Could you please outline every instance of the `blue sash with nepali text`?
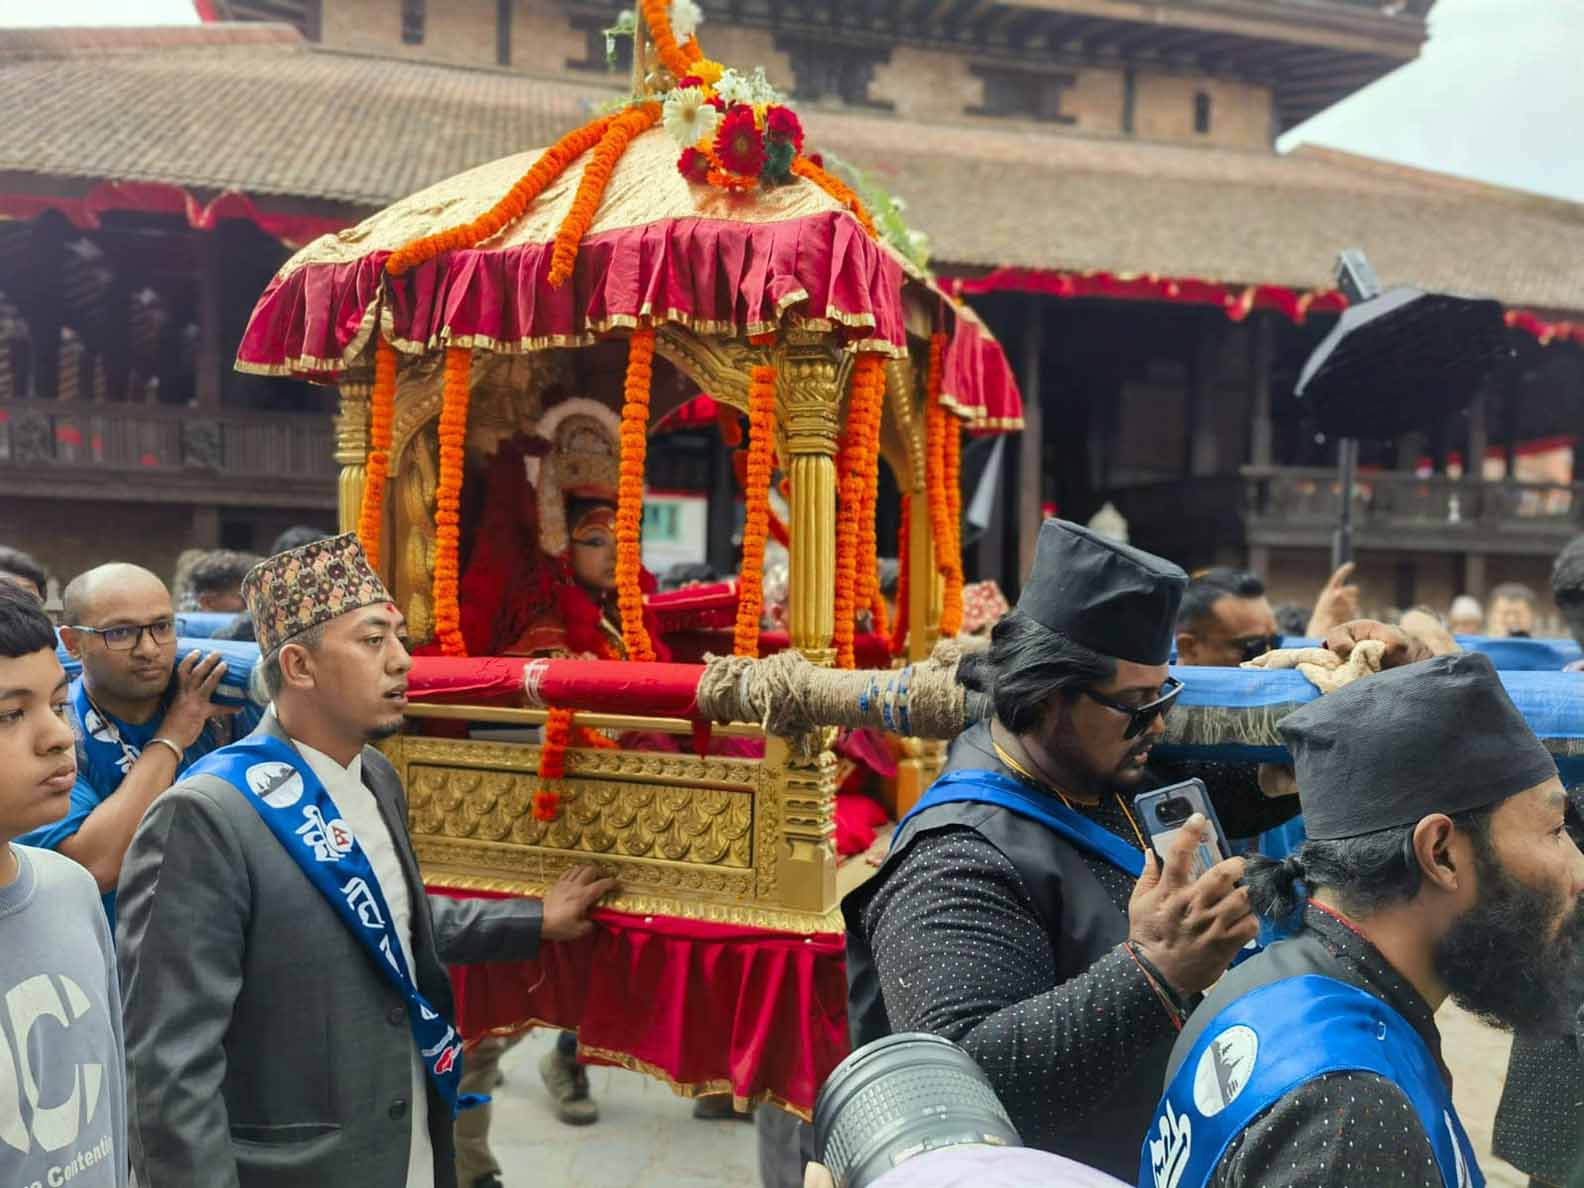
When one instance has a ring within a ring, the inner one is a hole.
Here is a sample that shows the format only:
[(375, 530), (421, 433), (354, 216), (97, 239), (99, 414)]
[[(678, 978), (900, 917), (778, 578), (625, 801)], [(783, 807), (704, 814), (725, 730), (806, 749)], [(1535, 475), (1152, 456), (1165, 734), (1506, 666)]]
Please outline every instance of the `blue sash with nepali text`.
[(1141, 1150), (1140, 1188), (1202, 1188), (1210, 1183), (1229, 1145), (1263, 1112), (1304, 1083), (1337, 1072), (1371, 1072), (1398, 1087), (1409, 1100), (1431, 1147), (1445, 1188), (1484, 1188), (1484, 1180), (1437, 1063), (1418, 1032), (1384, 1001), (1354, 986), (1323, 975), (1304, 974), (1265, 985), (1232, 1002), (1207, 1024), (1169, 1082)]
[(322, 783), (298, 751), (288, 743), (267, 734), (256, 733), (197, 762), (188, 775), (213, 774), (238, 790), (256, 811), (299, 868), (356, 937), (391, 984), (404, 996), (413, 1038), (429, 1078), (454, 1117), (458, 1109), (478, 1104), (485, 1099), (459, 1093), (463, 1043), (453, 1027), (435, 1011), (419, 992), (408, 966), (387, 902), (368, 859)]

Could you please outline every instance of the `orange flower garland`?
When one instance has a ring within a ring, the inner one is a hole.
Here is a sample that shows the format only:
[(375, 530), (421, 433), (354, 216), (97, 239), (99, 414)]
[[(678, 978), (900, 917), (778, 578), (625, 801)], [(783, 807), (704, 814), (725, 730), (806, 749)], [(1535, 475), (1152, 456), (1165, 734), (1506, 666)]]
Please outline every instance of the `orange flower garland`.
[(749, 390), (749, 431), (746, 470), (743, 483), (745, 507), (740, 584), (734, 635), (734, 654), (757, 658), (763, 603), (763, 569), (767, 534), (770, 529), (769, 489), (772, 478), (776, 388), (776, 370), (772, 365), (758, 364), (752, 368)]
[(679, 80), (688, 74), (691, 66), (701, 55), (695, 38), (690, 37), (682, 47), (678, 45), (670, 20), (670, 0), (640, 0), (639, 9), (662, 64)]
[(904, 491), (901, 497), (900, 519), (898, 541), (897, 615), (892, 628), (889, 649), (893, 656), (900, 655), (906, 646), (909, 626), (909, 591), (910, 587), (909, 572), (912, 495)]
[(458, 601), (459, 581), (460, 497), (463, 473), (463, 458), (470, 392), (471, 349), (452, 347), (445, 351), (442, 406), (438, 427), (439, 467), (435, 504), (436, 556), (432, 590), (436, 635), (446, 656), (466, 656), (466, 645), (461, 632)]
[(616, 527), (616, 584), (624, 647), (630, 660), (652, 661), (656, 657), (643, 618), (643, 598), (640, 587), (641, 553), (641, 520), (655, 336), (653, 328), (635, 329), (630, 336), (624, 400), (620, 424), (620, 454)]
[[(890, 632), (885, 603), (879, 591), (878, 568), (878, 552), (875, 523), (878, 490), (879, 442), (883, 412), (885, 378), (882, 359), (871, 354), (873, 377), (867, 381), (878, 385), (878, 393), (864, 398), (869, 402), (863, 426), (861, 469), (864, 479), (858, 524), (859, 555), (857, 559), (855, 600), (858, 610), (866, 608), (871, 612), (872, 630), (877, 636), (888, 637)], [(855, 372), (862, 362), (855, 360)]]
[(951, 532), (943, 595), (942, 628), (951, 627), (950, 635), (958, 635), (962, 630), (964, 576), (961, 542), (961, 419), (943, 408), (943, 422), (945, 433), (943, 444), (943, 478), (947, 508), (947, 521)]
[(573, 710), (552, 707), (548, 712), (543, 734), (538, 771), (540, 786), (532, 796), (532, 811), (535, 819), (546, 822), (553, 821), (558, 812), (560, 803), (560, 783), (565, 775), (565, 752), (571, 740)]
[(655, 125), (662, 115), (659, 103), (649, 102), (631, 108), (614, 117), (606, 127), (581, 178), (571, 207), (555, 236), (548, 279), (552, 286), (560, 287), (571, 277), (580, 243), (589, 230), (609, 182), (612, 170), (633, 138)]
[(811, 182), (823, 190), (832, 198), (854, 214), (871, 238), (879, 238), (875, 224), (857, 194), (849, 187), (820, 166), (815, 164), (806, 157), (800, 156), (793, 163), (791, 169), (792, 173)]
[(522, 217), (528, 207), (574, 160), (599, 142), (616, 115), (605, 115), (568, 134), (545, 151), (509, 191), (486, 212), (469, 222), (413, 241), (392, 254), (386, 261), (385, 269), (391, 276), (399, 276), (445, 252), (473, 247), (487, 240)]
[(935, 545), (937, 570), (945, 578), (945, 590), (939, 628), (942, 637), (955, 637), (962, 627), (962, 572), (958, 533), (951, 520), (954, 501), (948, 490), (948, 443), (956, 430), (955, 418), (948, 413), (940, 401), (945, 341), (945, 334), (937, 333), (931, 337), (926, 393), (926, 486), (932, 538)]
[(392, 440), (397, 364), (397, 356), (394, 346), (376, 334), (375, 375), (371, 404), (369, 446), (366, 475), (359, 515), (358, 535), (371, 568), (378, 571), (381, 561), (383, 530), (383, 507), (389, 471), (389, 452)]
[(840, 499), (836, 529), (835, 611), (834, 641), (838, 668), (855, 668), (854, 638), (856, 613), (860, 606), (870, 607), (874, 580), (873, 566), (869, 566), (868, 583), (861, 583), (860, 573), (864, 547), (862, 540), (864, 507), (873, 507), (879, 425), (884, 392), (884, 360), (872, 351), (858, 354), (853, 367), (839, 478)]

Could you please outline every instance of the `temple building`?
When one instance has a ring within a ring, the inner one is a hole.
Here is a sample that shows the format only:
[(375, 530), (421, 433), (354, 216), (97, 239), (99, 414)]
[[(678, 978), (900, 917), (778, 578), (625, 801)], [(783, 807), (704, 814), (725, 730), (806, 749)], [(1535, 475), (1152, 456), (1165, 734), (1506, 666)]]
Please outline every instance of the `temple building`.
[[(1363, 442), (1354, 513), (1366, 610), (1432, 603), (1513, 579), (1542, 587), (1551, 558), (1584, 518), (1571, 458), (1584, 399), (1584, 207), (1327, 150), (1275, 151), (1279, 134), (1418, 55), (1430, 2), (1188, 0), (704, 0), (713, 53), (739, 66), (759, 65), (794, 97), (814, 147), (862, 171), (865, 192), (898, 200), (887, 213), (926, 233), (930, 266), (986, 317), (1018, 364), (1026, 408), (1022, 436), (972, 446), (964, 456), (970, 575), (996, 577), (1014, 591), (1043, 512), (1125, 522), (1132, 541), (1193, 567), (1228, 562), (1261, 571), (1278, 601), (1308, 601), (1324, 579), (1338, 503), (1334, 443), (1315, 434), (1290, 396), (1299, 367), (1343, 307), (1330, 273), (1338, 249), (1362, 247), (1384, 282), (1494, 297), (1506, 307), (1515, 357), (1463, 416), (1398, 440)], [(551, 141), (626, 89), (630, 42), (614, 30), (623, 4), (589, 0), (199, 0), (207, 24), (189, 29), (0, 31), (0, 297), (0, 492), (11, 509), (4, 538), (69, 571), (131, 532), (156, 560), (191, 542), (261, 547), (281, 523), (334, 515), (330, 395), (296, 383), (238, 375), (228, 367), (250, 303), (291, 248), (467, 167)], [(732, 489), (712, 434), (682, 428), (652, 453), (650, 485), (695, 498)], [(728, 564), (732, 522), (679, 515), (713, 562)]]

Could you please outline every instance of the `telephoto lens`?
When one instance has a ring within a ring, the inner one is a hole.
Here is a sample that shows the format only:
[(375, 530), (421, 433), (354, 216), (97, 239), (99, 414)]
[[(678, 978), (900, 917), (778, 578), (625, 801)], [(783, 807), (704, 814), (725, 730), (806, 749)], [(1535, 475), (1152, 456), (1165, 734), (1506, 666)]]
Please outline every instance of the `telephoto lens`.
[(850, 1054), (833, 1072), (818, 1095), (814, 1122), (817, 1159), (830, 1171), (836, 1188), (868, 1188), (893, 1168), (922, 1154), (958, 1146), (1022, 1147), (1021, 1139), (982, 1071), (964, 1051), (939, 1036), (922, 1033), (900, 1033), (881, 1038)]

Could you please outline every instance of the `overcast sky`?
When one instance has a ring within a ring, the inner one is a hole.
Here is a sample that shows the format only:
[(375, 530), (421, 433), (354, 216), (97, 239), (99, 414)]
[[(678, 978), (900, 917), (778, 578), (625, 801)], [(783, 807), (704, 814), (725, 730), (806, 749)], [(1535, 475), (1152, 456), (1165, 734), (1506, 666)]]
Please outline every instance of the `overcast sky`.
[[(1431, 39), (1418, 59), (1297, 128), (1281, 140), (1282, 149), (1311, 142), (1584, 202), (1584, 151), (1580, 129), (1584, 116), (1584, 0), (1438, 0), (1431, 14)], [(196, 22), (192, 0), (0, 0), (0, 26), (52, 24), (183, 24)]]

